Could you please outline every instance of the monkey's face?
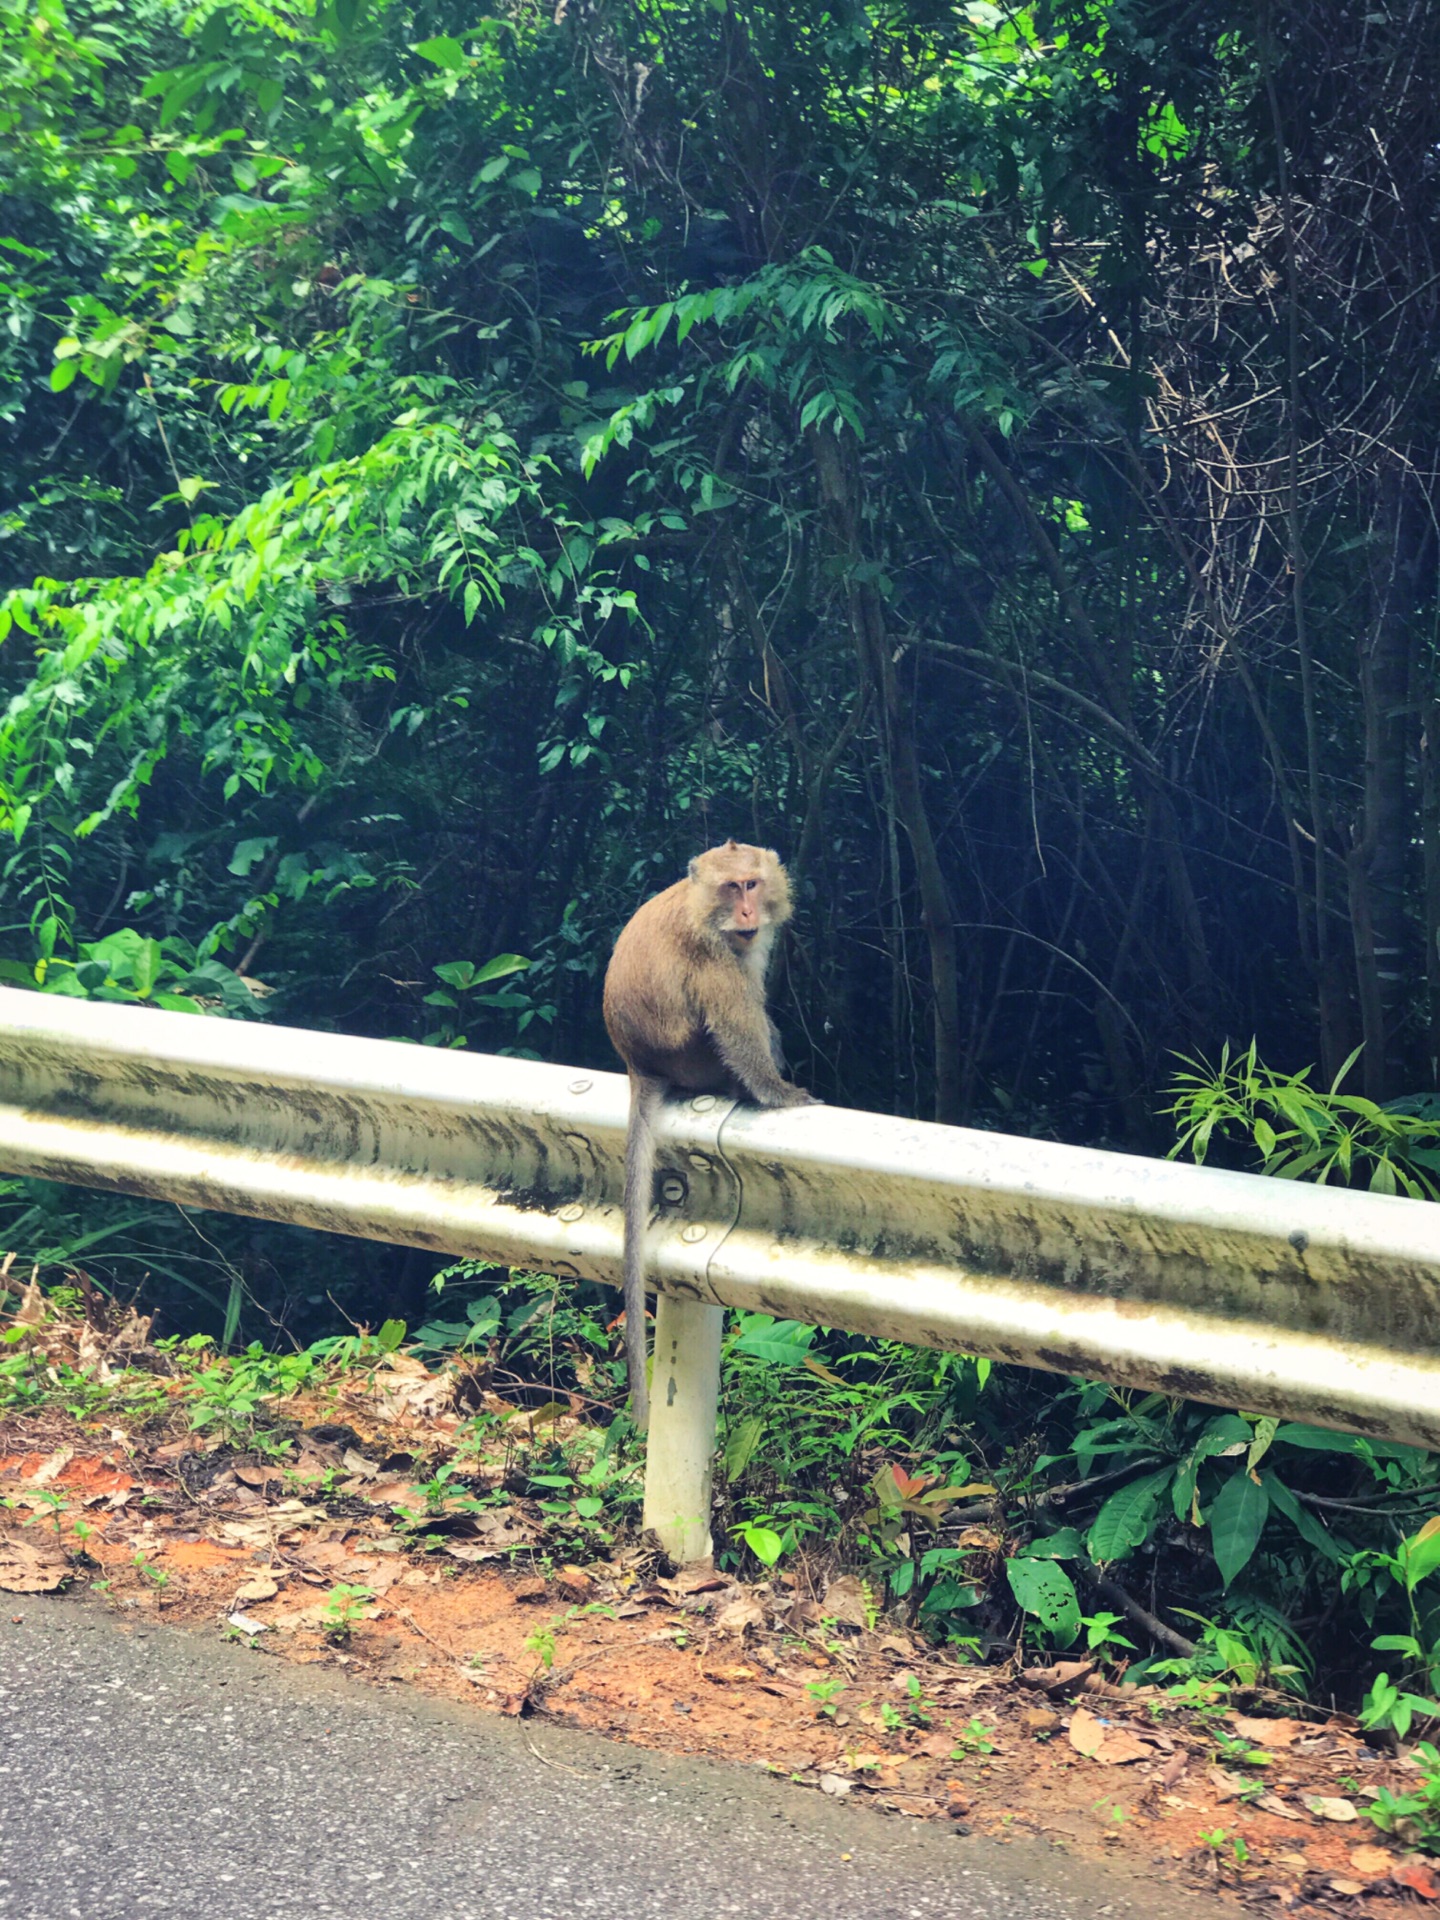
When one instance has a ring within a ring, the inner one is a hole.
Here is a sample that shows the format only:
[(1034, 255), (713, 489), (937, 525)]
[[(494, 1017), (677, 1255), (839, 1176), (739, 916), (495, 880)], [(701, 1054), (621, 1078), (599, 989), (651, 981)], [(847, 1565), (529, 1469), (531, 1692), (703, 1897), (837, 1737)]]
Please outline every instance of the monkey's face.
[(723, 881), (718, 890), (716, 923), (718, 930), (742, 942), (750, 942), (761, 928), (765, 894), (764, 881), (757, 873)]
[(765, 929), (783, 922), (790, 910), (785, 871), (772, 851), (730, 842), (699, 856), (691, 864), (690, 879), (703, 894), (704, 917), (712, 932), (726, 941), (738, 953), (744, 952)]

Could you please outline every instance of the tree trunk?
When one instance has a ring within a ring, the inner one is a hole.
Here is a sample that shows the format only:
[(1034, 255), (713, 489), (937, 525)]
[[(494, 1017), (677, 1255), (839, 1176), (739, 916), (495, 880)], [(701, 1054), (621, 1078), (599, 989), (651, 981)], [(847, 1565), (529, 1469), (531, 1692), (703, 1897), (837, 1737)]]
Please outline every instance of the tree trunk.
[(934, 1058), (934, 1118), (947, 1124), (958, 1124), (962, 1106), (957, 946), (953, 907), (926, 807), (912, 705), (902, 700), (881, 597), (873, 583), (856, 576), (862, 558), (859, 482), (848, 450), (829, 429), (819, 428), (809, 432), (821, 492), (845, 566), (848, 611), (863, 679), (877, 694), (896, 814), (910, 843), (930, 959)]
[(1361, 1064), (1367, 1097), (1382, 1101), (1405, 1091), (1412, 1072), (1401, 1044), (1406, 998), (1406, 883), (1410, 861), (1411, 818), (1406, 773), (1411, 640), (1418, 597), (1422, 534), (1416, 489), (1398, 460), (1390, 457), (1381, 468), (1371, 530), (1371, 618), (1360, 649), (1359, 672), (1365, 739), (1363, 803), (1359, 829), (1347, 861), (1358, 992), (1365, 1048)]

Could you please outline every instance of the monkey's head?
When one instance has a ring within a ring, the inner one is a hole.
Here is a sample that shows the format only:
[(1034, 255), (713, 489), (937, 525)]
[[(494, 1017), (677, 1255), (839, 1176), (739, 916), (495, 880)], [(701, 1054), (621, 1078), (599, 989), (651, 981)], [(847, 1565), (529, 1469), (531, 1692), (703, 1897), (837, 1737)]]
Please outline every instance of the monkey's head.
[(689, 865), (689, 878), (694, 891), (695, 920), (706, 931), (725, 940), (738, 953), (745, 951), (762, 932), (776, 928), (791, 916), (791, 903), (786, 872), (773, 851), (731, 841), (696, 856)]

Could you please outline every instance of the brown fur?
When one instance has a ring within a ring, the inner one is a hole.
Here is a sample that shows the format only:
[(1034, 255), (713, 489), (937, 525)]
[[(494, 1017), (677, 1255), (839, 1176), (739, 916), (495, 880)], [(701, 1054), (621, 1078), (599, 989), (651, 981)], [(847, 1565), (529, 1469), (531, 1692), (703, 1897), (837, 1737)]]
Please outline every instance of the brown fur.
[(687, 877), (644, 903), (619, 936), (604, 983), (604, 1015), (609, 1035), (629, 1070), (631, 1089), (625, 1180), (625, 1311), (632, 1414), (642, 1431), (649, 1421), (644, 1317), (644, 1234), (649, 1221), (655, 1161), (654, 1125), (666, 1091), (724, 1093), (771, 1109), (811, 1104), (813, 1096), (784, 1079), (779, 1066), (778, 1036), (765, 1007), (765, 977), (776, 933), (792, 913), (787, 876), (774, 852), (730, 841), (692, 859)]

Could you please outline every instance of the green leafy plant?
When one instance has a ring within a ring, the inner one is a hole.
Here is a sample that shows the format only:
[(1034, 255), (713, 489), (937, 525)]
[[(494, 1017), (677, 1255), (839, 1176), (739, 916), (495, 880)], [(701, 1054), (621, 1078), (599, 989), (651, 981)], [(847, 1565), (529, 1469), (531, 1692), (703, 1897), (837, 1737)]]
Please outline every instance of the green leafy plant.
[(1202, 1165), (1213, 1141), (1226, 1139), (1250, 1144), (1263, 1172), (1282, 1178), (1367, 1186), (1371, 1191), (1431, 1200), (1440, 1199), (1440, 1122), (1433, 1112), (1414, 1110), (1420, 1103), (1395, 1102), (1387, 1106), (1338, 1091), (1360, 1054), (1357, 1048), (1340, 1067), (1328, 1091), (1309, 1085), (1310, 1068), (1284, 1076), (1259, 1061), (1255, 1042), (1232, 1057), (1227, 1043), (1216, 1065), (1200, 1059), (1185, 1061), (1189, 1071), (1176, 1075), (1170, 1108), (1179, 1132), (1170, 1157), (1185, 1153)]
[(972, 1716), (967, 1725), (956, 1734), (956, 1745), (952, 1751), (951, 1759), (959, 1759), (973, 1755), (989, 1755), (995, 1751), (995, 1743), (992, 1737), (993, 1729), (989, 1727), (977, 1716)]
[(817, 1717), (833, 1720), (838, 1710), (837, 1696), (845, 1690), (845, 1681), (837, 1678), (823, 1678), (807, 1682), (806, 1691), (815, 1704)]
[(553, 1667), (557, 1649), (557, 1638), (555, 1628), (539, 1628), (526, 1637), (524, 1644), (527, 1650), (536, 1656), (537, 1671), (542, 1670), (548, 1673)]
[(347, 1646), (357, 1624), (365, 1618), (367, 1609), (374, 1599), (374, 1590), (362, 1585), (341, 1582), (333, 1586), (326, 1595), (323, 1611), (323, 1628), (326, 1637), (334, 1646)]
[[(1360, 1713), (1360, 1724), (1368, 1730), (1389, 1730), (1401, 1741), (1409, 1736), (1413, 1722), (1418, 1718), (1423, 1722), (1440, 1722), (1440, 1701), (1407, 1691), (1392, 1681), (1388, 1673), (1381, 1671), (1375, 1677), (1364, 1698)], [(1386, 1636), (1393, 1643), (1395, 1637)]]
[(1362, 1811), (1381, 1831), (1405, 1838), (1433, 1853), (1440, 1853), (1440, 1752), (1432, 1742), (1420, 1741), (1413, 1748), (1411, 1757), (1419, 1771), (1418, 1783), (1398, 1796), (1383, 1787)]
[(441, 1011), (440, 1025), (423, 1035), (423, 1044), (457, 1049), (469, 1044), (461, 1023), (466, 1005), (503, 1011), (517, 1017), (516, 1031), (522, 1034), (533, 1020), (554, 1021), (555, 1005), (547, 1002), (536, 1002), (529, 993), (511, 988), (503, 991), (477, 992), (481, 987), (493, 987), (498, 981), (526, 973), (533, 963), (518, 954), (498, 955), (478, 967), (470, 961), (440, 963), (432, 969), (444, 985), (424, 995), (424, 1004)]

